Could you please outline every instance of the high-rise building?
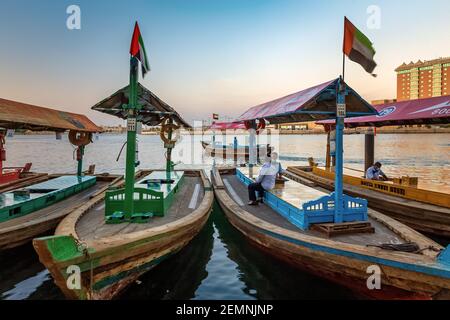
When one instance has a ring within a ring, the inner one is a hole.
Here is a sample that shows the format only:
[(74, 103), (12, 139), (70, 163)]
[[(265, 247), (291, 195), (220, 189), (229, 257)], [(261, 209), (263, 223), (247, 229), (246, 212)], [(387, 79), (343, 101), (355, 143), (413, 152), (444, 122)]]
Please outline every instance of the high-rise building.
[(408, 64), (404, 63), (395, 70), (397, 73), (397, 101), (402, 101), (436, 97), (450, 95), (450, 57), (421, 62), (420, 60), (415, 63), (411, 62)]

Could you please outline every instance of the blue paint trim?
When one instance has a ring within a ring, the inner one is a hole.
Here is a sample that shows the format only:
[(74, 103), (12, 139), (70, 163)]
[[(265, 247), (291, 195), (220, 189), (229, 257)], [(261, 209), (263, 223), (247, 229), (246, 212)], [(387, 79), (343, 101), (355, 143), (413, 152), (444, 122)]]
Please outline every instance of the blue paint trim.
[[(263, 234), (298, 245), (314, 250), (327, 253), (351, 258), (369, 262), (407, 270), (436, 276), (450, 279), (450, 265), (445, 264), (440, 261), (432, 265), (428, 265), (404, 263), (392, 260), (370, 256), (334, 248), (327, 247), (307, 242), (292, 238), (264, 229), (259, 228)], [(448, 247), (445, 251), (449, 251)]]
[[(450, 245), (443, 251), (439, 255), (435, 263), (430, 265), (404, 263), (396, 261), (352, 252), (340, 249), (332, 248), (303, 241), (286, 236), (255, 226), (261, 233), (269, 236), (314, 250), (336, 255), (388, 266), (406, 270), (450, 279)], [(270, 207), (302, 230), (302, 221), (297, 217), (301, 214), (301, 210), (281, 199), (269, 192), (265, 192), (265, 201)], [(237, 168), (236, 173), (239, 180), (243, 182), (246, 186), (253, 182), (247, 177)], [(276, 205), (272, 202), (276, 199)]]

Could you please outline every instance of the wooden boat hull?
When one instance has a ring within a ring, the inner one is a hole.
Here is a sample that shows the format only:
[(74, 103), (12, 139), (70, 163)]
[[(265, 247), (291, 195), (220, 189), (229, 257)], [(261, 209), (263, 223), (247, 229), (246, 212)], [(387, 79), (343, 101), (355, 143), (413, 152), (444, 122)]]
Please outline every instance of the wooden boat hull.
[[(371, 190), (345, 184), (344, 191), (348, 194), (355, 197), (361, 197), (367, 199), (370, 207), (378, 211), (382, 212), (399, 221), (418, 231), (443, 238), (450, 239), (450, 209), (434, 205), (422, 203), (415, 201), (387, 195)], [(292, 167), (294, 168), (288, 168), (288, 176), (294, 180), (305, 179), (321, 187), (331, 191), (334, 189), (334, 182), (330, 180), (316, 175), (311, 172), (311, 168)]]
[[(99, 175), (97, 178), (97, 184), (79, 193), (41, 210), (1, 223), (0, 224), (0, 251), (14, 248), (32, 241), (36, 237), (55, 230), (59, 222), (73, 210), (80, 206), (92, 196), (99, 192), (106, 189), (110, 183), (118, 182), (121, 178), (116, 176), (103, 176)], [(44, 181), (40, 178), (47, 180), (51, 177), (57, 177), (57, 175), (39, 177), (39, 182)], [(34, 178), (30, 184), (38, 183)]]
[[(379, 299), (417, 299), (450, 298), (450, 265), (442, 265), (436, 262), (436, 258), (424, 257), (422, 263), (416, 263), (416, 258), (411, 254), (392, 252), (377, 248), (358, 246), (300, 234), (271, 224), (242, 209), (229, 195), (221, 180), (220, 173), (216, 172), (214, 176), (214, 191), (218, 202), (230, 223), (238, 230), (251, 242), (264, 251), (279, 259), (297, 267), (347, 287), (367, 297)], [(384, 215), (377, 214), (376, 219), (388, 225), (413, 241), (426, 242), (426, 238)], [(368, 268), (374, 265), (378, 266), (381, 270), (382, 290), (369, 290), (366, 285), (369, 277)], [(425, 266), (433, 266), (436, 270), (426, 270)]]
[[(205, 192), (203, 199), (197, 209), (185, 217), (168, 224), (155, 227), (141, 231), (82, 242), (77, 233), (75, 227), (78, 221), (89, 208), (103, 201), (105, 194), (101, 194), (73, 212), (57, 227), (56, 236), (36, 239), (32, 242), (39, 256), (40, 261), (47, 267), (58, 286), (68, 299), (84, 299), (97, 300), (112, 299), (131, 283), (144, 273), (150, 270), (166, 258), (176, 253), (192, 240), (200, 231), (208, 219), (213, 204), (213, 192), (207, 179), (203, 172), (196, 171), (201, 177)], [(71, 281), (71, 275), (68, 269), (72, 266), (77, 266), (80, 271), (80, 288), (68, 287), (67, 283)]]

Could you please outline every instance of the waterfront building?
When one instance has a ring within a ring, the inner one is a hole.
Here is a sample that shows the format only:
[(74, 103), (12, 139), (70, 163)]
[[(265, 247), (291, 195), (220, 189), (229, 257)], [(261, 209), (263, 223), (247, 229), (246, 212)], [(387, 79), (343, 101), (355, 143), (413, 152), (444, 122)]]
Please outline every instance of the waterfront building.
[(397, 101), (403, 101), (420, 99), (443, 96), (450, 95), (450, 57), (426, 61), (419, 61), (415, 63), (411, 62), (408, 64), (404, 63), (395, 70), (397, 73)]

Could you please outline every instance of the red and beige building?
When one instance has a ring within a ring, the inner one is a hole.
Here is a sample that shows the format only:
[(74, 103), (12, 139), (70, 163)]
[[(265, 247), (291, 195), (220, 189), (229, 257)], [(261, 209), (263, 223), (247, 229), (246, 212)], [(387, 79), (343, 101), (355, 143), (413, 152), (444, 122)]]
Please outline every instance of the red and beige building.
[(403, 101), (436, 97), (450, 95), (450, 57), (426, 61), (419, 61), (415, 63), (412, 62), (408, 64), (404, 63), (395, 70), (397, 73), (397, 101)]

